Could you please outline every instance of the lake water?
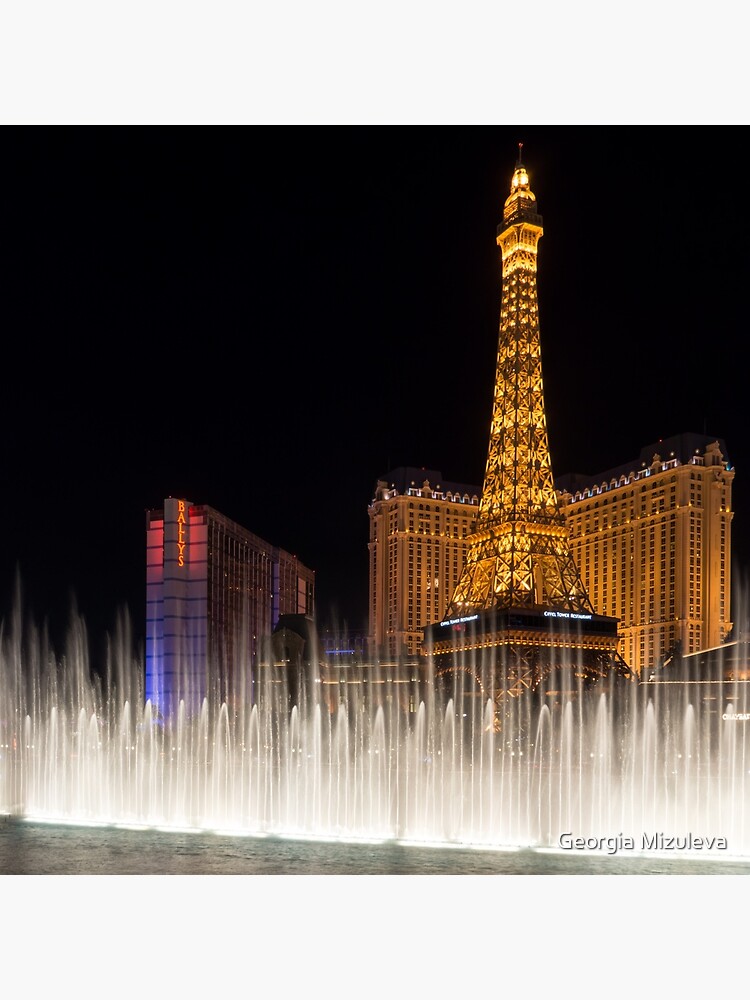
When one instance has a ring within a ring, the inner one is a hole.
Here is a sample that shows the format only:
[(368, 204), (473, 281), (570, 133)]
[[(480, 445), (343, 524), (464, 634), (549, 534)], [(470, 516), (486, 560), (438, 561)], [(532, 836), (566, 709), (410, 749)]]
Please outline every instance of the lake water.
[[(330, 999), (356, 994), (364, 1000), (380, 1000), (390, 981), (400, 984), (394, 996), (426, 992), (439, 998), (527, 989), (533, 976), (570, 963), (571, 947), (587, 949), (585, 963), (576, 965), (577, 996), (600, 995), (603, 983), (611, 979), (614, 953), (632, 947), (645, 923), (659, 940), (659, 956), (683, 955), (689, 920), (700, 922), (700, 954), (743, 948), (744, 923), (715, 917), (732, 913), (745, 885), (738, 878), (750, 873), (748, 860), (588, 855), (523, 850), (507, 851), (385, 843), (306, 841), (188, 831), (57, 825), (0, 818), (0, 931), (7, 960), (43, 995), (59, 993), (62, 983), (77, 984), (83, 991), (106, 988), (109, 997), (131, 998), (134, 989), (189, 997), (212, 994), (217, 987), (287, 994), (322, 992)], [(708, 995), (715, 973), (714, 963), (669, 963), (670, 990), (679, 996)], [(642, 987), (642, 962), (620, 961), (617, 974), (622, 996)]]
[(750, 875), (750, 861), (730, 858), (695, 858), (660, 856), (637, 856), (628, 851), (611, 855), (597, 852), (577, 853), (525, 850), (510, 851), (406, 844), (398, 842), (336, 842), (266, 837), (237, 836), (205, 832), (93, 826), (56, 825), (15, 819), (0, 820), (0, 875), (160, 876), (325, 875), (491, 876), (496, 875)]

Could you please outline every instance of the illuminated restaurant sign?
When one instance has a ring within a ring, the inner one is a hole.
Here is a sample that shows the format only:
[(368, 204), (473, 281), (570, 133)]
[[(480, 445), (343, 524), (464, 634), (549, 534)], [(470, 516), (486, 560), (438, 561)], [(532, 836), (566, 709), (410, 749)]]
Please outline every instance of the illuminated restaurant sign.
[(443, 621), (439, 622), (441, 626), (448, 626), (460, 623), (476, 620), (480, 617), (477, 613), (472, 615)]

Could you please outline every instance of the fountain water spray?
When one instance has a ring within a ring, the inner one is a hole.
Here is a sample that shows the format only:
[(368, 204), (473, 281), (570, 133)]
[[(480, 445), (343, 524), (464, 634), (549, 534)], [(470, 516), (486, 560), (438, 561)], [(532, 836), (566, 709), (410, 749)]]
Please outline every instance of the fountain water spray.
[(716, 851), (750, 858), (750, 712), (743, 682), (729, 672), (720, 651), (714, 660), (713, 676), (676, 675), (670, 684), (603, 683), (570, 699), (531, 695), (509, 701), (497, 726), (496, 706), (456, 677), (447, 685), (427, 672), (427, 682), (395, 687), (377, 666), (361, 668), (359, 682), (326, 687), (324, 671), (312, 669), (292, 685), (279, 682), (278, 671), (258, 672), (253, 698), (237, 705), (204, 703), (193, 716), (182, 706), (173, 719), (163, 720), (144, 697), (143, 665), (133, 653), (128, 620), (118, 621), (102, 671), (92, 671), (84, 622), (72, 621), (65, 655), (56, 657), (42, 631), (22, 623), (19, 610), (4, 624), (0, 641), (0, 813), (52, 821), (221, 830), (247, 834), (338, 839), (386, 839), (494, 847), (578, 848), (605, 851)]

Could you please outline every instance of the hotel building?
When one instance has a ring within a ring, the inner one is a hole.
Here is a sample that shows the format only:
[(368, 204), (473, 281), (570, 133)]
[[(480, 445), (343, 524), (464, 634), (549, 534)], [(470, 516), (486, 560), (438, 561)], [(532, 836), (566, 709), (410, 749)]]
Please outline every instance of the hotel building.
[[(708, 436), (686, 433), (645, 446), (637, 459), (597, 476), (569, 475), (556, 478), (555, 485), (570, 534), (570, 545), (585, 587), (596, 613), (619, 618), (620, 654), (639, 676), (679, 648), (684, 655), (720, 645), (730, 632), (732, 485), (734, 477), (723, 441)], [(369, 509), (369, 654), (385, 661), (416, 655), (421, 651), (424, 627), (442, 619), (458, 581), (479, 510), (480, 487), (447, 483), (438, 471), (402, 467), (379, 479)]]
[(734, 471), (727, 460), (725, 442), (708, 436), (685, 433), (643, 447), (638, 460), (594, 476), (567, 475), (555, 481), (570, 532), (571, 546), (585, 587), (597, 613), (618, 617), (623, 659), (641, 676), (678, 650), (684, 655), (719, 646), (730, 633), (732, 486)]
[(418, 655), (422, 644), (424, 627), (442, 617), (457, 585), (466, 556), (467, 539), (477, 518), (481, 490), (477, 487), (445, 481), (439, 471), (400, 466), (377, 480), (374, 498), (369, 505), (369, 622), (368, 645), (371, 658), (387, 662)]
[(147, 555), (145, 695), (162, 715), (173, 715), (182, 699), (188, 712), (197, 711), (205, 697), (231, 705), (253, 701), (252, 672), (281, 615), (314, 615), (314, 572), (300, 563), (297, 557), (266, 542), (207, 505), (196, 505), (187, 499), (166, 498), (163, 509), (146, 511), (146, 551)]

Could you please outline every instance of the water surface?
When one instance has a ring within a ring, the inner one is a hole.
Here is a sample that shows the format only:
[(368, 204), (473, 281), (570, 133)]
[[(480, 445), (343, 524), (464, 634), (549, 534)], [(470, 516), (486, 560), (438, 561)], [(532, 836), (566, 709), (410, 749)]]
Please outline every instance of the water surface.
[(14, 819), (0, 820), (0, 875), (343, 875), (425, 875), (429, 876), (556, 875), (750, 875), (750, 860), (726, 859), (566, 853), (526, 849), (512, 851), (407, 844), (391, 841), (377, 843), (298, 840), (276, 837), (254, 837), (198, 831), (143, 829), (115, 827), (58, 825)]

